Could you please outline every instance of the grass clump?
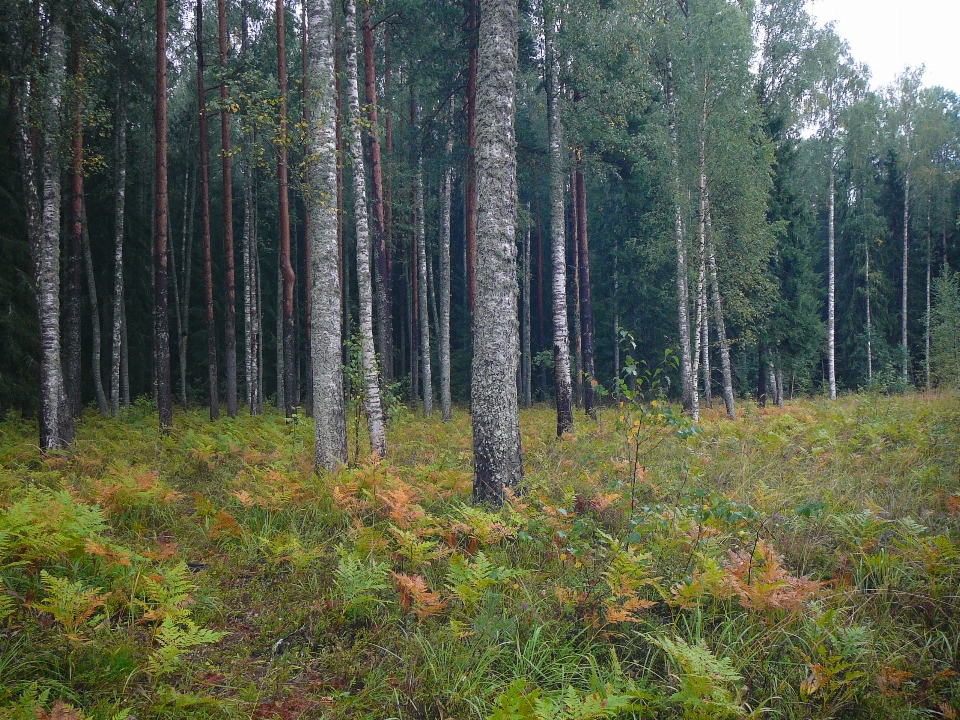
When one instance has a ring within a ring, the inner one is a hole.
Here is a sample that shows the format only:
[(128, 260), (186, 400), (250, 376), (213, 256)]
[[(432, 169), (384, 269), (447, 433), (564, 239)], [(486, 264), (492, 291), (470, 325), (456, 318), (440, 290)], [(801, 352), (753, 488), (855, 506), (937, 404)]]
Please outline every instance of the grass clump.
[(746, 412), (735, 423), (708, 409), (696, 431), (663, 401), (605, 409), (596, 423), (578, 417), (579, 436), (556, 440), (550, 407), (522, 412), (526, 484), (497, 511), (470, 504), (471, 446), (468, 416), (459, 410), (449, 425), (402, 410), (391, 421), (389, 458), (318, 477), (311, 471), (310, 421), (287, 422), (277, 414), (209, 423), (201, 411), (180, 416), (169, 438), (157, 434), (149, 408), (138, 407), (120, 421), (86, 417), (71, 456), (41, 458), (30, 446), (35, 428), (7, 421), (0, 431), (0, 719), (18, 718), (503, 718), (868, 718), (955, 717), (960, 707), (960, 620), (956, 611), (960, 572), (960, 401), (955, 397), (861, 395)]

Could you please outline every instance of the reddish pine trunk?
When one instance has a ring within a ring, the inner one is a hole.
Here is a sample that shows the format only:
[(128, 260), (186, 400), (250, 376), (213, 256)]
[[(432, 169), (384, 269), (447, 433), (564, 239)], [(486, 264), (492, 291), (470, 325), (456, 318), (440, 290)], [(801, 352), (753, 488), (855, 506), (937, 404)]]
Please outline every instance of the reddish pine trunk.
[(69, 222), (66, 312), (65, 382), (67, 391), (68, 410), (72, 418), (79, 419), (82, 414), (81, 373), (81, 301), (83, 206), (83, 157), (82, 100), (83, 64), (82, 49), (74, 49), (72, 61), (75, 87), (74, 122), (72, 130), (71, 197)]
[(288, 188), (287, 143), (287, 73), (285, 39), (285, 12), (283, 0), (276, 0), (276, 12), (279, 90), (280, 90), (280, 127), (278, 171), (280, 238), (280, 262), (283, 288), (282, 301), (283, 327), (282, 335), (284, 366), (283, 370), (285, 409), (287, 417), (292, 416), (295, 391), (295, 347), (293, 311), (293, 297), (295, 281), (295, 274), (291, 263), (290, 246), (290, 222)]
[(392, 379), (392, 325), (389, 299), (390, 289), (386, 282), (388, 274), (388, 266), (385, 223), (383, 177), (381, 151), (379, 136), (373, 28), (371, 21), (371, 9), (369, 3), (363, 14), (362, 36), (365, 73), (365, 90), (367, 106), (367, 119), (370, 124), (369, 145), (371, 188), (370, 207), (373, 220), (373, 241), (377, 271), (374, 277), (378, 348), (382, 362), (382, 373), (384, 380)]
[[(384, 185), (384, 229), (386, 249), (386, 274), (384, 280), (384, 285), (387, 290), (387, 307), (392, 329), (393, 305), (393, 244), (392, 221), (393, 217), (392, 198), (392, 178), (389, 165), (391, 161), (393, 148), (393, 132), (392, 113), (387, 105), (385, 109), (385, 150), (387, 161)], [(388, 26), (384, 34), (384, 75), (385, 103), (389, 103), (392, 81), (389, 46), (390, 35)], [(394, 368), (395, 358), (393, 354), (394, 335), (391, 328), (391, 332), (388, 342), (391, 349), (391, 356), (386, 363), (389, 368), (391, 378), (396, 376)]]
[(226, 81), (227, 53), (228, 44), (225, 5), (225, 0), (217, 0), (219, 33), (219, 62), (225, 78), (220, 84), (222, 147), (223, 199), (225, 272), (226, 289), (225, 294), (226, 391), (227, 415), (232, 418), (236, 416), (238, 407), (237, 388), (235, 266), (234, 257), (231, 138), (230, 112), (226, 108), (229, 101), (229, 86)]
[(582, 151), (578, 151), (578, 157), (581, 161), (576, 170), (576, 192), (578, 228), (577, 233), (577, 244), (579, 259), (579, 294), (581, 319), (582, 356), (584, 379), (584, 408), (590, 417), (595, 418), (595, 396), (593, 383), (595, 374), (594, 361), (594, 335), (589, 267), (589, 249), (587, 223), (585, 180), (582, 163)]
[(219, 417), (218, 372), (212, 272), (209, 177), (209, 156), (207, 119), (205, 103), (203, 33), (203, 0), (197, 0), (196, 9), (196, 34), (198, 85), (201, 208), (201, 231), (204, 277), (208, 372), (208, 378), (210, 401), (210, 419), (216, 421)]
[(156, 19), (157, 31), (156, 47), (155, 172), (155, 243), (154, 247), (155, 331), (155, 364), (159, 421), (162, 433), (168, 433), (172, 427), (172, 408), (168, 316), (167, 269), (168, 196), (167, 177), (167, 115), (166, 2), (158, 2)]

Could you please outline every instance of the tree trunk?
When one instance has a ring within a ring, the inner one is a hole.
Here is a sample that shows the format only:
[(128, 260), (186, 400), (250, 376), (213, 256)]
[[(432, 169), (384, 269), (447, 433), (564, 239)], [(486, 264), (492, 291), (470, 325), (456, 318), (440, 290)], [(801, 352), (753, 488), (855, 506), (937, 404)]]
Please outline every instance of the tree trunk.
[(830, 399), (836, 399), (837, 395), (835, 352), (835, 311), (836, 307), (835, 298), (835, 284), (836, 280), (835, 263), (835, 175), (832, 148), (831, 152), (829, 172), (828, 203), (828, 319), (828, 378)]
[(335, 123), (336, 157), (337, 236), (338, 258), (338, 275), (342, 288), (341, 307), (344, 343), (342, 352), (344, 365), (349, 365), (349, 343), (352, 337), (350, 306), (349, 257), (345, 246), (343, 217), (344, 213), (344, 197), (343, 160), (344, 156), (342, 98), (342, 40), (340, 23), (337, 22), (335, 31), (334, 58), (336, 118)]
[(275, 332), (276, 342), (276, 404), (278, 409), (285, 412), (288, 406), (287, 395), (287, 385), (285, 381), (284, 333), (283, 320), (283, 287), (282, 258), (278, 250), (277, 276), (276, 328)]
[(516, 244), (515, 240), (517, 191), (514, 123), (517, 63), (518, 11), (517, 0), (481, 0), (481, 18), (478, 55), (477, 126), (477, 253), (473, 367), (471, 389), (475, 467), (473, 494), (475, 501), (500, 505), (506, 488), (516, 486), (523, 477), (523, 471), (516, 378), (519, 358), (519, 334), (517, 308)]
[(120, 366), (122, 402), (125, 411), (129, 411), (131, 406), (131, 396), (129, 374), (129, 348), (125, 300), (125, 294), (121, 299), (120, 304), (121, 308), (121, 361)]
[(92, 355), (91, 359), (92, 371), (99, 412), (102, 417), (109, 417), (109, 408), (103, 384), (101, 362), (102, 352), (101, 321), (96, 286), (94, 269), (87, 222), (85, 203), (82, 209), (83, 221), (82, 240), (89, 299), (91, 308), (92, 336)]
[(208, 137), (204, 79), (203, 16), (203, 0), (196, 0), (196, 41), (198, 84), (200, 179), (201, 217), (201, 233), (204, 273), (204, 295), (207, 343), (207, 362), (209, 393), (209, 408), (211, 421), (219, 420), (219, 393), (216, 332), (214, 310), (210, 217), (209, 162)]
[(377, 322), (377, 348), (381, 358), (382, 371), (385, 382), (392, 379), (392, 325), (390, 301), (390, 289), (386, 282), (388, 274), (388, 263), (385, 227), (383, 177), (377, 102), (373, 27), (371, 23), (372, 8), (370, 0), (366, 0), (363, 16), (363, 26), (362, 30), (365, 77), (365, 90), (367, 109), (371, 187), (372, 193), (370, 208), (373, 221), (373, 238), (377, 273), (374, 275)]
[(576, 190), (578, 210), (577, 215), (578, 224), (577, 243), (579, 262), (579, 289), (584, 386), (584, 409), (589, 417), (596, 419), (595, 400), (594, 334), (591, 295), (588, 231), (585, 178), (582, 163), (582, 150), (577, 150), (579, 164), (576, 170)]
[(865, 272), (866, 314), (867, 348), (867, 359), (868, 381), (872, 382), (873, 376), (872, 335), (871, 300), (870, 283), (870, 249), (868, 240), (865, 246), (866, 263)]
[(553, 337), (555, 388), (557, 411), (557, 437), (574, 432), (574, 422), (572, 404), (572, 387), (570, 369), (569, 334), (567, 319), (565, 213), (564, 209), (565, 183), (563, 165), (563, 142), (560, 112), (559, 60), (555, 46), (556, 20), (551, 12), (545, 12), (544, 22), (545, 28), (546, 63), (550, 157), (551, 195)]
[(446, 145), (446, 157), (449, 163), (443, 180), (440, 241), (439, 331), (438, 335), (440, 372), (440, 400), (442, 420), (447, 423), (452, 419), (450, 337), (451, 272), (450, 257), (452, 189), (454, 171), (452, 163), (453, 159), (454, 129), (452, 116), (449, 123)]
[(71, 185), (69, 226), (65, 336), (65, 381), (70, 415), (76, 420), (82, 418), (81, 336), (82, 248), (84, 191), (83, 174), (83, 112), (82, 95), (83, 73), (83, 56), (79, 41), (75, 40), (71, 63), (73, 70), (73, 125), (71, 131), (71, 167), (70, 171)]
[(432, 415), (433, 405), (430, 333), (427, 292), (428, 288), (424, 201), (423, 159), (421, 153), (418, 158), (418, 172), (416, 184), (417, 221), (416, 229), (417, 237), (417, 261), (420, 349), (422, 372), (422, 392), (424, 412), (427, 417)]
[(766, 354), (766, 349), (762, 343), (758, 343), (758, 404), (760, 408), (765, 408), (767, 404), (767, 392), (768, 370)]
[(930, 197), (928, 194), (927, 199), (927, 242), (926, 265), (926, 302), (925, 325), (925, 386), (928, 393), (931, 389), (931, 358), (930, 354), (931, 350), (931, 286), (932, 242), (930, 226)]
[(283, 288), (282, 301), (283, 374), (285, 413), (287, 417), (292, 417), (296, 378), (295, 359), (296, 349), (294, 331), (294, 289), (296, 279), (292, 264), (291, 251), (287, 154), (287, 70), (285, 36), (285, 13), (284, 0), (276, 0), (276, 21), (280, 107), (280, 125), (278, 159), (278, 171), (280, 255), (280, 266)]
[[(310, 310), (312, 306), (312, 285), (310, 268), (311, 246), (311, 231), (308, 205), (309, 199), (304, 195), (304, 284), (305, 322), (305, 388), (304, 409), (308, 417), (313, 417), (313, 383), (312, 360), (312, 316)], [(304, 128), (309, 127), (309, 83), (307, 37), (307, 23), (306, 0), (304, 0), (301, 39), (302, 73), (302, 115)], [(304, 133), (305, 145), (309, 142)], [(307, 156), (307, 147), (304, 147), (304, 155)]]
[(530, 203), (527, 202), (527, 212), (528, 224), (524, 235), (522, 269), (522, 350), (521, 354), (522, 364), (521, 374), (522, 378), (522, 388), (524, 407), (532, 407), (532, 369), (531, 346), (531, 266), (531, 245), (532, 225), (529, 221), (530, 215)]
[(347, 0), (345, 15), (345, 35), (348, 107), (349, 107), (350, 147), (353, 168), (357, 253), (357, 278), (359, 305), (360, 350), (364, 384), (364, 406), (370, 442), (371, 451), (379, 460), (386, 454), (386, 442), (378, 372), (373, 332), (373, 285), (371, 269), (370, 239), (368, 223), (366, 182), (364, 169), (358, 82), (356, 16), (355, 0)]
[(155, 239), (154, 250), (155, 272), (155, 363), (157, 399), (160, 430), (162, 434), (168, 434), (173, 424), (170, 363), (167, 278), (167, 252), (168, 204), (167, 169), (167, 111), (166, 6), (164, 2), (157, 2), (157, 8), (155, 141)]
[(620, 396), (620, 346), (619, 303), (619, 279), (618, 268), (619, 238), (615, 236), (614, 240), (613, 259), (613, 355), (614, 364), (613, 371), (613, 393), (618, 400)]
[(474, 321), (476, 294), (477, 239), (477, 217), (478, 203), (476, 143), (478, 58), (478, 42), (476, 33), (478, 25), (478, 3), (482, 0), (467, 0), (467, 26), (469, 31), (468, 60), (466, 94), (467, 149), (465, 179), (465, 243), (467, 259), (466, 267), (468, 308), (472, 324)]
[(722, 301), (720, 291), (715, 247), (713, 243), (712, 220), (709, 199), (709, 187), (705, 184), (706, 202), (707, 242), (708, 258), (714, 316), (721, 355), (722, 385), (727, 414), (730, 419), (736, 419), (735, 398), (733, 390), (732, 373), (732, 366), (724, 319)]
[[(545, 324), (545, 313), (543, 273), (544, 266), (543, 249), (543, 237), (540, 211), (538, 201), (537, 224), (537, 301), (538, 352), (543, 351), (546, 345)], [(539, 365), (539, 381), (541, 398), (547, 397), (546, 364), (542, 362)]]
[[(905, 386), (909, 380), (909, 364), (908, 323), (908, 270), (909, 246), (910, 196), (911, 178), (908, 170), (905, 176), (904, 187), (905, 192), (904, 201), (903, 228), (902, 278), (901, 301), (901, 317), (902, 380)], [(908, 157), (910, 150), (910, 135), (908, 131), (906, 139)]]
[(123, 253), (126, 177), (126, 116), (123, 96), (118, 94), (118, 102), (116, 128), (115, 206), (115, 222), (113, 312), (111, 370), (111, 408), (113, 416), (119, 416), (121, 391), (120, 384), (124, 282), (123, 261)]
[(665, 90), (668, 113), (668, 121), (671, 149), (671, 160), (673, 175), (673, 196), (676, 251), (676, 279), (678, 320), (680, 340), (682, 395), (684, 410), (694, 417), (699, 416), (699, 395), (692, 365), (691, 344), (685, 239), (681, 201), (682, 190), (680, 173), (676, 102), (673, 72), (672, 57), (668, 56), (666, 62)]
[(337, 207), (322, 198), (336, 198), (338, 172), (334, 67), (333, 26), (333, 0), (307, 0), (309, 76), (317, 79), (317, 85), (311, 94), (310, 123), (309, 210), (314, 240), (311, 244), (312, 322), (314, 330), (312, 352), (315, 436), (315, 467), (330, 471), (347, 462), (347, 446), (343, 392), (341, 319), (342, 305), (338, 258)]
[(219, 59), (222, 75), (220, 86), (221, 111), (223, 193), (224, 250), (225, 262), (225, 311), (226, 393), (227, 413), (230, 418), (236, 417), (238, 408), (237, 376), (236, 325), (236, 306), (233, 219), (233, 196), (231, 137), (231, 126), (229, 106), (229, 85), (227, 81), (227, 54), (228, 42), (225, 5), (225, 0), (217, 0), (218, 13)]
[(572, 270), (572, 277), (570, 281), (570, 292), (572, 296), (571, 308), (573, 328), (573, 355), (574, 363), (573, 372), (574, 394), (574, 403), (578, 406), (582, 405), (584, 396), (583, 391), (583, 369), (580, 278), (578, 257), (579, 239), (579, 206), (577, 201), (575, 169), (571, 167), (569, 179), (570, 205), (570, 256), (568, 265)]

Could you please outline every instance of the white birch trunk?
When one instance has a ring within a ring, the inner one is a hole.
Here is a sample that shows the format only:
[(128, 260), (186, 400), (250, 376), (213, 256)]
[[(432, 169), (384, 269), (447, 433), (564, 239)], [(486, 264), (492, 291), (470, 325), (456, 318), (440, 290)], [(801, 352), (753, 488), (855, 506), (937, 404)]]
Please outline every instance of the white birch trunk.
[(709, 200), (709, 187), (705, 185), (706, 205), (707, 240), (707, 251), (711, 285), (711, 291), (717, 334), (721, 352), (721, 366), (723, 385), (723, 395), (729, 419), (736, 419), (735, 399), (733, 390), (732, 375), (732, 369), (729, 346), (726, 333), (722, 302), (720, 291), (716, 255), (712, 234), (712, 219)]
[(418, 306), (419, 314), (420, 355), (422, 372), (422, 394), (424, 414), (429, 417), (433, 411), (432, 380), (428, 296), (427, 257), (425, 231), (423, 173), (423, 156), (419, 153), (416, 192), (417, 216), (417, 225), (416, 229), (417, 239)]
[[(522, 289), (522, 303), (523, 307), (522, 326), (522, 370), (521, 368), (523, 397), (524, 406), (529, 408), (532, 404), (532, 369), (531, 346), (531, 252), (531, 223), (529, 221), (524, 237), (522, 271), (523, 284)], [(530, 218), (530, 203), (527, 202), (527, 217)]]
[(471, 390), (475, 468), (473, 495), (475, 501), (502, 504), (505, 488), (515, 486), (522, 480), (523, 470), (516, 379), (519, 359), (518, 294), (516, 267), (516, 210), (517, 198), (515, 117), (518, 52), (518, 0), (481, 0), (478, 64), (477, 114), (476, 119), (477, 237), (476, 294), (474, 324), (474, 349)]
[(555, 45), (556, 25), (557, 21), (552, 12), (547, 11), (545, 2), (544, 22), (545, 30), (545, 69), (548, 100), (548, 114), (550, 158), (552, 259), (553, 330), (554, 367), (557, 414), (557, 436), (575, 432), (572, 405), (572, 387), (570, 363), (570, 342), (567, 315), (565, 213), (564, 205), (565, 189), (565, 175), (563, 165), (563, 134), (560, 110), (559, 62)]
[(114, 417), (119, 415), (121, 392), (121, 362), (124, 283), (123, 262), (123, 251), (125, 208), (126, 172), (126, 118), (122, 95), (118, 100), (117, 134), (116, 141), (114, 253), (114, 272), (111, 369), (111, 410)]
[(313, 339), (312, 343), (315, 438), (315, 465), (330, 472), (348, 460), (343, 391), (341, 322), (342, 316), (337, 237), (337, 161), (333, 26), (333, 0), (308, 0), (308, 64), (310, 77), (309, 146), (310, 155), (308, 208), (312, 234), (311, 250), (312, 314)]
[(102, 377), (102, 344), (100, 311), (96, 287), (95, 277), (86, 212), (86, 204), (84, 199), (82, 223), (82, 240), (84, 260), (89, 299), (91, 307), (92, 335), (92, 372), (99, 411), (102, 417), (109, 417), (109, 406), (104, 389)]
[[(360, 347), (364, 381), (364, 404), (371, 450), (381, 460), (386, 454), (386, 441), (380, 390), (380, 380), (373, 337), (373, 282), (370, 264), (371, 259), (366, 184), (363, 160), (362, 131), (363, 119), (360, 113), (357, 70), (356, 0), (346, 0), (344, 40), (347, 80), (349, 144), (351, 152), (354, 180), (355, 208)], [(421, 292), (424, 309), (426, 304), (424, 277)], [(422, 275), (425, 276), (425, 265), (421, 255)], [(429, 373), (429, 352), (427, 352), (426, 369)], [(423, 332), (428, 335), (429, 329), (424, 322)], [(420, 243), (423, 237), (421, 224)], [(422, 189), (420, 199), (422, 204)]]
[(671, 161), (673, 176), (673, 186), (674, 222), (676, 250), (676, 282), (683, 404), (685, 410), (696, 420), (699, 415), (699, 395), (693, 368), (689, 311), (689, 296), (687, 284), (687, 271), (685, 238), (681, 200), (681, 180), (680, 176), (676, 102), (673, 75), (672, 57), (668, 56), (666, 62), (665, 90), (668, 113), (668, 120), (671, 148)]
[[(450, 260), (452, 190), (454, 169), (451, 163), (447, 169), (444, 177), (443, 188), (440, 241), (439, 336), (440, 388), (440, 400), (442, 420), (446, 423), (452, 419), (452, 408), (450, 384), (451, 380), (450, 336), (451, 273)], [(446, 144), (446, 156), (448, 161), (452, 161), (454, 137), (453, 126), (451, 121)]]
[(872, 382), (873, 376), (872, 339), (871, 297), (870, 286), (871, 279), (870, 272), (870, 249), (868, 240), (866, 244), (866, 258), (865, 275), (866, 297), (866, 321), (867, 343), (867, 358), (868, 380)]
[(835, 263), (835, 176), (833, 157), (833, 149), (831, 145), (829, 163), (828, 234), (828, 378), (830, 399), (836, 399), (837, 395), (835, 353), (835, 286), (836, 282)]
[[(902, 282), (902, 300), (901, 309), (902, 319), (901, 336), (902, 358), (902, 380), (906, 386), (909, 380), (908, 312), (908, 275), (909, 241), (910, 201), (911, 178), (908, 168), (905, 177), (905, 188), (903, 226)], [(906, 148), (908, 158), (910, 151), (910, 134), (909, 129), (906, 135)]]

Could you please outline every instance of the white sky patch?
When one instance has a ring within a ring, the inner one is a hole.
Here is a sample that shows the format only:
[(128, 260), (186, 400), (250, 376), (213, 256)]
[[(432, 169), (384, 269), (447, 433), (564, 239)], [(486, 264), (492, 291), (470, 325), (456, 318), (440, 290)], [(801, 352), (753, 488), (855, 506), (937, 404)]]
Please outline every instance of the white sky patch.
[(960, 94), (960, 42), (957, 37), (960, 26), (960, 0), (812, 0), (809, 9), (820, 25), (833, 21), (839, 35), (849, 43), (853, 57), (859, 62), (866, 63), (872, 72), (871, 86), (876, 90), (889, 85), (906, 66), (914, 67), (925, 66), (924, 86), (939, 85)]

